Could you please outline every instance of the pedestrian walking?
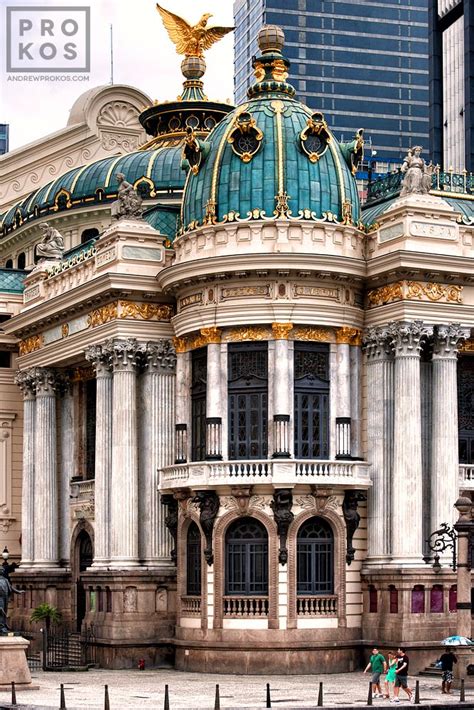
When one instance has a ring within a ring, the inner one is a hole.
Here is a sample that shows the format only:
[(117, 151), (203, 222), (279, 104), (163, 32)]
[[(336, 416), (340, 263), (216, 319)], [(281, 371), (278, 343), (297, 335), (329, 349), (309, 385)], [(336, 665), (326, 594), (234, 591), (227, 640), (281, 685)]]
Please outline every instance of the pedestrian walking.
[(409, 687), (408, 682), (409, 658), (403, 647), (399, 647), (397, 651), (397, 661), (395, 673), (396, 675), (394, 687), (394, 697), (390, 702), (396, 703), (400, 703), (399, 694), (401, 686), (411, 701), (414, 693), (412, 691)]
[(371, 669), (372, 675), (371, 681), (372, 685), (373, 698), (384, 697), (381, 690), (380, 679), (381, 674), (387, 672), (387, 666), (385, 658), (379, 651), (378, 648), (374, 647), (368, 663), (364, 671), (366, 674), (370, 668)]
[(385, 694), (385, 698), (388, 699), (393, 695), (393, 690), (396, 677), (396, 669), (397, 663), (396, 654), (393, 652), (388, 652), (388, 664), (387, 662), (388, 669), (386, 675), (384, 684)]
[(457, 657), (449, 647), (441, 656), (440, 658), (442, 673), (442, 694), (450, 694), (453, 677), (453, 664), (457, 662)]

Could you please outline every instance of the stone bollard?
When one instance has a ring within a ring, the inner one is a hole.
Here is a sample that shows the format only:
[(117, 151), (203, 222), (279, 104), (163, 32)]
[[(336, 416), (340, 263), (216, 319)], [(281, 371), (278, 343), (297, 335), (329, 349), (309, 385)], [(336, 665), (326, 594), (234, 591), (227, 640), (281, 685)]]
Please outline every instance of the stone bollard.
[(320, 682), (319, 684), (319, 688), (317, 704), (318, 707), (322, 707), (323, 705), (323, 682)]
[(464, 678), (461, 679), (460, 692), (460, 702), (465, 702), (465, 683)]
[(373, 705), (372, 696), (372, 684), (373, 683), (369, 682), (369, 688), (368, 693), (367, 704), (368, 706), (372, 706)]
[(108, 685), (105, 685), (105, 689), (104, 706), (104, 710), (110, 710), (110, 703), (109, 698)]
[(420, 697), (419, 680), (417, 680), (416, 679), (414, 704), (420, 704)]
[(268, 682), (266, 685), (266, 708), (271, 708), (271, 700), (270, 689), (270, 685)]
[(164, 698), (164, 710), (170, 710), (169, 697), (168, 685), (166, 683), (165, 687)]
[(16, 692), (15, 683), (13, 680), (11, 683), (11, 703), (12, 705), (16, 705), (17, 703), (16, 696)]
[(65, 695), (64, 690), (64, 686), (61, 682), (60, 687), (60, 710), (62, 710), (66, 709)]
[(219, 684), (216, 684), (215, 699), (215, 701), (214, 710), (220, 710), (220, 699)]

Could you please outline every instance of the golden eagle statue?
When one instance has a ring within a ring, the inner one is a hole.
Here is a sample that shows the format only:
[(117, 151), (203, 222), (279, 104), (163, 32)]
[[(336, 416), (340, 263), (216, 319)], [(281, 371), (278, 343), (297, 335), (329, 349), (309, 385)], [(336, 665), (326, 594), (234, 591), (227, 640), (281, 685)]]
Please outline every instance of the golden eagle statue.
[(207, 22), (212, 15), (208, 13), (203, 14), (200, 20), (196, 25), (192, 26), (182, 18), (174, 14), (157, 4), (156, 7), (162, 18), (165, 27), (171, 40), (176, 46), (176, 50), (178, 54), (183, 54), (187, 57), (198, 57), (203, 58), (203, 51), (209, 49), (212, 45), (234, 29), (233, 27), (219, 27), (217, 26), (206, 28)]

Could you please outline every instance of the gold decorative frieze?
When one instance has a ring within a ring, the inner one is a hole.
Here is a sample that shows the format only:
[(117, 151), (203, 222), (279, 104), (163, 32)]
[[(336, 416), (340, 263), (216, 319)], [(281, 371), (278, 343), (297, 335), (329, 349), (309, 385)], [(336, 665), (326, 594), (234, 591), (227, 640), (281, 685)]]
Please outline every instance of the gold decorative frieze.
[(463, 286), (451, 285), (447, 285), (431, 282), (422, 282), (404, 281), (395, 282), (369, 291), (367, 295), (368, 307), (371, 308), (387, 304), (395, 301), (408, 300), (419, 300), (433, 302), (456, 303), (462, 303), (462, 294)]
[(69, 336), (69, 325), (68, 323), (64, 323), (61, 327), (61, 334), (62, 338), (65, 338)]
[(176, 353), (185, 353), (187, 350), (187, 342), (185, 338), (181, 337), (174, 337), (173, 339), (173, 343)]
[(459, 344), (458, 350), (461, 352), (467, 352), (469, 353), (474, 352), (474, 338), (471, 338)]
[(95, 369), (91, 364), (90, 366), (76, 367), (71, 371), (69, 378), (70, 382), (81, 382), (93, 379), (95, 379), (96, 375)]
[(120, 318), (123, 319), (127, 318), (149, 320), (155, 320), (169, 322), (173, 314), (173, 307), (168, 304), (147, 303), (126, 301), (119, 301), (120, 314)]
[(201, 328), (199, 332), (187, 334), (181, 337), (176, 337), (172, 340), (177, 353), (182, 353), (196, 349), (211, 344), (219, 344), (221, 341), (221, 330), (214, 326)]
[(329, 328), (325, 328), (308, 326), (296, 326), (292, 333), (292, 339), (296, 340), (305, 341), (328, 342), (335, 342), (335, 336), (333, 330)]
[(273, 335), (272, 330), (267, 326), (243, 326), (229, 329), (225, 334), (224, 340), (233, 342), (250, 341), (254, 341), (271, 340)]
[(113, 320), (117, 319), (118, 313), (118, 302), (112, 302), (114, 303), (107, 304), (91, 311), (88, 315), (88, 327), (93, 328), (104, 324)]
[(354, 327), (344, 326), (337, 329), (335, 333), (336, 341), (339, 344), (346, 344), (360, 346), (362, 343), (362, 333), (360, 329)]
[(42, 334), (31, 336), (19, 342), (19, 355), (21, 356), (26, 355), (38, 350), (43, 347), (44, 343)]
[(271, 325), (273, 334), (275, 340), (288, 340), (290, 332), (294, 327), (292, 323), (281, 323), (275, 322)]
[(221, 341), (221, 330), (214, 326), (212, 327), (204, 327), (200, 329), (200, 333), (205, 342), (204, 344), (219, 344)]

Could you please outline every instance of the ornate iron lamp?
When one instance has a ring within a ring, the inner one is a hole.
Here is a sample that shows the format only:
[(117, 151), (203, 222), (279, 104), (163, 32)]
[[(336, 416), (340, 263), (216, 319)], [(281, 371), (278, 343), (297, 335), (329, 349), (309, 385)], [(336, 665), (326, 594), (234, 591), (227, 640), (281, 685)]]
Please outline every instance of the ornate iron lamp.
[[(435, 572), (439, 572), (441, 568), (440, 559), (440, 553), (451, 551), (451, 568), (456, 572), (457, 564), (457, 534), (455, 529), (446, 523), (442, 523), (439, 529), (433, 532), (426, 541), (430, 551), (434, 553), (432, 566)], [(424, 563), (429, 564), (432, 558), (431, 554), (428, 554), (423, 557)]]

